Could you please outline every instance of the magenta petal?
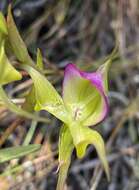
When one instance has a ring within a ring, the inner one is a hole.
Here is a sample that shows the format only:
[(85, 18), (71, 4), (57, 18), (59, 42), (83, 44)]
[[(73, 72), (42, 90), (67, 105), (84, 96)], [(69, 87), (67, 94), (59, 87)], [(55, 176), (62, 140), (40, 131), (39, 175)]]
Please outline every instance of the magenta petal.
[[(91, 100), (94, 101), (94, 105), (93, 106), (93, 102), (90, 102), (90, 105), (95, 108), (92, 108), (92, 110), (91, 115), (87, 116), (91, 118), (84, 118), (82, 119), (89, 121), (84, 123), (86, 124), (84, 125), (94, 125), (98, 123), (104, 119), (105, 118), (108, 111), (108, 101), (107, 94), (105, 93), (104, 84), (103, 86), (104, 82), (103, 80), (108, 80), (103, 78), (101, 72), (97, 71), (97, 72), (90, 73), (84, 72), (78, 69), (75, 65), (69, 63), (66, 67), (65, 72), (63, 86), (63, 98), (64, 102), (68, 105), (67, 107), (71, 106), (72, 108), (70, 109), (74, 109), (74, 108), (73, 105), (84, 104), (84, 101), (87, 101), (88, 97), (88, 94), (93, 96), (93, 94), (97, 95), (98, 96)], [(100, 105), (99, 101), (101, 101), (101, 105)], [(95, 102), (99, 102), (97, 104)], [(88, 108), (91, 109), (91, 108), (92, 107)], [(93, 118), (94, 115), (94, 120)]]

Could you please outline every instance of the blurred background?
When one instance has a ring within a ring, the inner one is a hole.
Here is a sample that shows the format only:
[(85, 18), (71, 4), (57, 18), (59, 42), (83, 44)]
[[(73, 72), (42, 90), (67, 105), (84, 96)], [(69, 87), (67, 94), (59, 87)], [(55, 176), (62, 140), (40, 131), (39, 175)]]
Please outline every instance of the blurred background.
[[(111, 180), (109, 183), (100, 165), (99, 159), (92, 145), (88, 147), (85, 158), (78, 160), (74, 151), (65, 190), (139, 190), (139, 95), (139, 0), (105, 0), (101, 1), (95, 0), (31, 0), (15, 0), (11, 1), (5, 0), (0, 0), (0, 9), (6, 16), (7, 12), (8, 3), (12, 1), (13, 12), (14, 18), (21, 35), (27, 45), (30, 55), (36, 60), (36, 52), (37, 48), (41, 49), (47, 77), (54, 85), (60, 93), (63, 76), (64, 67), (70, 62), (74, 63), (82, 69), (89, 72), (94, 70), (102, 64), (118, 43), (118, 50), (109, 72), (109, 98), (110, 110), (107, 119), (102, 123), (94, 127), (103, 135), (107, 149), (107, 156), (110, 166)], [(31, 143), (41, 143), (42, 147), (40, 152), (37, 157), (27, 156), (20, 160), (19, 164), (22, 168), (22, 171), (14, 169), (14, 160), (7, 164), (0, 165), (0, 171), (5, 177), (0, 177), (0, 190), (6, 190), (7, 185), (12, 190), (55, 190), (57, 179), (57, 175), (55, 172), (57, 168), (57, 151), (60, 122), (52, 116), (42, 111), (41, 115), (51, 118), (50, 124), (40, 123), (35, 123), (37, 127)], [(0, 139), (0, 145), (3, 147), (15, 146), (22, 143), (28, 130), (33, 123), (29, 120), (24, 120), (2, 107), (0, 110), (0, 134), (6, 136), (5, 140)], [(26, 79), (7, 86), (7, 93), (14, 99), (17, 104), (22, 104), (22, 97), (27, 92), (31, 85), (31, 80), (27, 77), (23, 77)], [(33, 163), (32, 165), (22, 164), (29, 160)]]

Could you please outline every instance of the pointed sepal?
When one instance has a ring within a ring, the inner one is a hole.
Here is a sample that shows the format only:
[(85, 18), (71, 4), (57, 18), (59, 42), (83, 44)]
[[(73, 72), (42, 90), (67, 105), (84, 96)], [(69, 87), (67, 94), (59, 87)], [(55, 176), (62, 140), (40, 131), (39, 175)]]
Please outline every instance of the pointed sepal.
[(56, 116), (59, 119), (64, 122), (68, 121), (67, 120), (67, 115), (68, 115), (64, 106), (64, 105), (63, 101), (61, 97), (55, 89), (51, 84), (46, 78), (45, 76), (32, 67), (28, 65), (24, 65), (23, 68), (28, 72), (32, 79), (34, 84), (36, 100), (36, 104), (35, 109), (36, 111), (45, 110)]
[(34, 110), (34, 108), (36, 104), (35, 89), (33, 85), (32, 87), (28, 94), (26, 95), (24, 104), (22, 106), (23, 110), (25, 110), (29, 112), (33, 112)]
[(13, 51), (19, 61), (25, 63), (23, 64), (27, 64), (32, 63), (32, 59), (30, 57), (28, 53), (28, 51), (25, 44), (22, 39), (15, 24), (11, 11), (11, 5), (9, 5), (8, 10), (7, 22), (8, 34), (8, 38), (9, 40)]
[(0, 13), (0, 33), (7, 35), (8, 33), (7, 28), (6, 21), (1, 11)]
[(22, 77), (20, 73), (11, 65), (5, 53), (4, 45), (4, 41), (3, 41), (0, 46), (0, 84), (3, 85), (8, 84), (8, 83), (13, 81), (20, 80)]
[(43, 59), (40, 49), (38, 47), (37, 52), (37, 65), (38, 69), (43, 70)]

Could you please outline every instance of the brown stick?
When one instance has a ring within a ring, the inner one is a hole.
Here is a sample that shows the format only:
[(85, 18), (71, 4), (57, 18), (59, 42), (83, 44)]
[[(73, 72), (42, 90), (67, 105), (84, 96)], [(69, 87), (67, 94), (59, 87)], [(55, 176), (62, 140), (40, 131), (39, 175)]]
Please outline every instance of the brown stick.
[(18, 118), (5, 130), (4, 135), (3, 133), (0, 137), (0, 146), (2, 146), (5, 142), (8, 137), (19, 125), (20, 124), (24, 121), (23, 120), (22, 118)]

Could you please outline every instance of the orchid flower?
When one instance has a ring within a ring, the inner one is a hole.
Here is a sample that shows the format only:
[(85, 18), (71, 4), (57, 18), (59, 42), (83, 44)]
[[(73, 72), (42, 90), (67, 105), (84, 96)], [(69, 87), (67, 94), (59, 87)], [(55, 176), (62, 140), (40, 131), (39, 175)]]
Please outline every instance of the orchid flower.
[[(109, 61), (99, 68), (97, 72), (89, 73), (84, 72), (80, 70), (73, 64), (68, 64), (65, 70), (63, 85), (63, 101), (66, 108), (70, 115), (70, 122), (65, 125), (63, 130), (61, 133), (61, 141), (59, 149), (60, 156), (60, 161), (66, 160), (61, 169), (58, 182), (57, 189), (63, 189), (62, 181), (65, 181), (65, 172), (69, 166), (70, 161), (70, 157), (68, 157), (72, 152), (73, 147), (76, 146), (77, 156), (80, 158), (84, 156), (86, 148), (88, 144), (93, 144), (97, 151), (103, 164), (108, 180), (109, 178), (109, 170), (107, 162), (105, 155), (105, 149), (103, 140), (99, 133), (87, 127), (92, 126), (100, 122), (106, 117), (108, 110), (108, 99), (107, 94), (108, 90), (107, 77), (107, 73), (110, 62)], [(65, 153), (68, 149), (67, 158), (65, 157)]]
[(108, 112), (108, 102), (107, 91), (108, 93), (107, 75), (108, 69), (111, 61), (109, 60), (103, 65), (95, 72), (91, 73), (84, 72), (80, 70), (73, 64), (68, 64), (65, 69), (63, 85), (62, 98), (48, 80), (38, 71), (34, 68), (28, 65), (24, 65), (23, 67), (30, 75), (33, 81), (34, 86), (35, 90), (36, 103), (35, 108), (36, 111), (45, 110), (52, 114), (59, 119), (64, 123), (61, 129), (59, 144), (59, 178), (57, 188), (57, 190), (62, 190), (64, 182), (66, 178), (68, 168), (69, 168), (71, 156), (74, 147), (76, 148), (77, 156), (81, 159), (85, 154), (86, 148), (89, 144), (93, 144), (95, 147), (101, 160), (108, 178), (109, 180), (109, 169), (105, 153), (105, 148), (103, 140), (100, 134), (96, 131), (88, 128), (97, 124), (104, 120)]

